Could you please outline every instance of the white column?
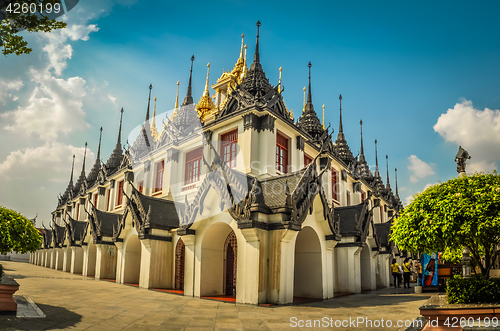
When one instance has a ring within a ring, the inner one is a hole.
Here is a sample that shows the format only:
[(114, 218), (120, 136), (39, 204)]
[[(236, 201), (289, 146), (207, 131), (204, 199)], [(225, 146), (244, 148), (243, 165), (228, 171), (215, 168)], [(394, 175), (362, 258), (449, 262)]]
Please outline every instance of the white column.
[(242, 229), (241, 232), (245, 239), (244, 245), (238, 246), (237, 257), (237, 262), (236, 301), (242, 303), (259, 304), (259, 285), (260, 243), (258, 233), (259, 229), (253, 228), (249, 229)]
[(123, 250), (124, 244), (123, 242), (115, 242), (115, 246), (117, 247), (117, 255), (116, 276), (116, 283), (123, 284), (124, 282), (124, 262), (125, 264), (124, 258), (124, 254)]
[(71, 260), (70, 273), (74, 274), (78, 274), (82, 273), (83, 267), (83, 248), (74, 246), (72, 247), (71, 248), (71, 253), (72, 255)]
[(285, 231), (281, 240), (281, 256), (280, 279), (280, 288), (279, 293), (278, 304), (287, 304), (293, 302), (294, 278), (295, 249), (295, 240), (298, 234), (298, 231), (289, 230), (285, 230)]
[(181, 237), (185, 244), (185, 261), (184, 284), (184, 296), (199, 296), (200, 287), (199, 285), (200, 283), (198, 278), (196, 289), (195, 291), (195, 235), (185, 235)]
[(139, 287), (144, 288), (168, 288), (172, 281), (171, 278), (172, 274), (171, 267), (173, 265), (172, 258), (173, 253), (172, 250), (172, 241), (165, 241), (146, 239), (141, 241), (141, 263), (140, 270)]

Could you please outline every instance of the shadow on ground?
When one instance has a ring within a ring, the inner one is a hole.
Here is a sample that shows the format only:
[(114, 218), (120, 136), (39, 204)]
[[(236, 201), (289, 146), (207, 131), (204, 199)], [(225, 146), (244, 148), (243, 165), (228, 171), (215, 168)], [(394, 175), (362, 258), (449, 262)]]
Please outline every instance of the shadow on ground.
[(0, 330), (45, 330), (61, 329), (73, 326), (80, 322), (82, 318), (82, 316), (61, 307), (39, 304), (36, 305), (46, 314), (46, 318), (18, 318), (14, 316), (10, 316), (0, 315)]
[(426, 295), (416, 296), (400, 294), (401, 295), (361, 294), (357, 294), (355, 295), (336, 298), (323, 301), (303, 304), (301, 306), (320, 308), (354, 308), (370, 306), (380, 306), (404, 304), (405, 303), (417, 301), (427, 301), (432, 295)]

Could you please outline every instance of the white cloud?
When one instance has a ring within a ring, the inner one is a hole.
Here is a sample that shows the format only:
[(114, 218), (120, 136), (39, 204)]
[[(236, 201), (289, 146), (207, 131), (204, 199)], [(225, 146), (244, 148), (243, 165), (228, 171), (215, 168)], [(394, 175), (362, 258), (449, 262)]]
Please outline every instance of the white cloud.
[(467, 165), (466, 169), (468, 173), (481, 172), (486, 173), (490, 173), (494, 171), (492, 170), (497, 170), (497, 165), (495, 162), (481, 161), (479, 162), (472, 162), (468, 164)]
[(500, 110), (492, 110), (488, 108), (481, 110), (473, 108), (472, 101), (462, 100), (461, 103), (457, 103), (453, 109), (449, 109), (446, 113), (441, 115), (433, 128), (438, 133), (447, 141), (452, 142), (465, 148), (471, 156), (471, 160), (467, 167), (468, 172), (473, 166), (477, 170), (491, 170), (497, 168), (496, 162), (500, 159), (500, 125)]
[(407, 168), (413, 173), (410, 176), (410, 180), (413, 184), (417, 182), (421, 179), (434, 174), (435, 173), (432, 167), (435, 164), (429, 164), (421, 160), (415, 155), (411, 155), (408, 159), (410, 163)]
[(6, 103), (8, 99), (11, 99), (16, 102), (17, 96), (13, 96), (9, 91), (18, 91), (22, 88), (24, 84), (20, 78), (16, 78), (18, 79), (8, 81), (4, 80), (0, 80), (0, 102), (4, 104), (6, 104)]

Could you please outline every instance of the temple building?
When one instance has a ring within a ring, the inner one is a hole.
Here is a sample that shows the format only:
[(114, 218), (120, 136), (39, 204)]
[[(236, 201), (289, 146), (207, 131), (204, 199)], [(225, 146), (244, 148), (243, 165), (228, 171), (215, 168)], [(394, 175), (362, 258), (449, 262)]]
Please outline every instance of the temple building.
[[(324, 122), (320, 120), (313, 104), (312, 79), (310, 62), (307, 95), (302, 113), (297, 121), (284, 103), (281, 81), (275, 86), (271, 85), (260, 63), (258, 21), (255, 51), (252, 63), (247, 65), (247, 48), (242, 39), (239, 57), (232, 71), (223, 73), (214, 85), (210, 85), (208, 64), (204, 92), (196, 105), (192, 93), (193, 56), (191, 62), (187, 91), (183, 102), (179, 106), (179, 81), (174, 112), (169, 116), (156, 115), (156, 100), (150, 117), (151, 85), (145, 119), (138, 137), (127, 149), (122, 148), (121, 128), (124, 112), (122, 108), (115, 149), (105, 163), (101, 162), (100, 138), (95, 164), (87, 175), (84, 164), (77, 181), (73, 183), (73, 165), (68, 186), (58, 200), (50, 228), (42, 230), (43, 245), (30, 259), (34, 264), (98, 279), (112, 279), (121, 284), (136, 284), (143, 288), (171, 290), (188, 296), (207, 297), (219, 296), (249, 304), (288, 304), (299, 298), (329, 299), (341, 293), (356, 293), (390, 285), (390, 259), (402, 255), (389, 239), (390, 226), (402, 207), (396, 181), (394, 194), (389, 183), (388, 161), (386, 185), (382, 181), (377, 158), (374, 173), (369, 167), (363, 151), (362, 121), (360, 154), (354, 158), (343, 131), (341, 97), (339, 101), (339, 124), (336, 139), (332, 139), (333, 131)], [(210, 96), (210, 87), (216, 92)]]

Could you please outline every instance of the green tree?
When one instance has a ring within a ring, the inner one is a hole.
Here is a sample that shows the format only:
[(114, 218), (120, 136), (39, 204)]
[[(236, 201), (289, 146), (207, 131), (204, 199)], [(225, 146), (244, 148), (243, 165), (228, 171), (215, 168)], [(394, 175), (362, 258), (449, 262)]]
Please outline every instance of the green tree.
[(0, 253), (8, 253), (12, 251), (19, 253), (23, 253), (34, 252), (40, 248), (42, 241), (42, 237), (31, 221), (17, 212), (13, 210), (0, 206)]
[(479, 267), (483, 275), (488, 277), (494, 262), (500, 252), (497, 247), (500, 243), (500, 176), (495, 172), (491, 174), (476, 174), (460, 178), (455, 178), (439, 184), (432, 186), (423, 192), (414, 196), (414, 200), (401, 211), (400, 217), (396, 219), (392, 227), (391, 238), (399, 248), (410, 251), (424, 253), (429, 253), (438, 251), (443, 252), (444, 259), (454, 262), (459, 262), (462, 257), (463, 246), (468, 246), (471, 252), (472, 264)]
[[(2, 54), (6, 55), (11, 54), (21, 55), (22, 54), (29, 54), (32, 50), (22, 36), (18, 35), (19, 31), (25, 29), (30, 32), (50, 32), (56, 29), (61, 29), (66, 27), (66, 23), (46, 16), (42, 16), (35, 12), (34, 8), (43, 8), (42, 12), (47, 12), (50, 7), (53, 13), (56, 3), (61, 12), (63, 11), (60, 0), (24, 0), (18, 3), (29, 9), (23, 13), (23, 7), (20, 7), (19, 12), (14, 12), (15, 6), (11, 6), (7, 11), (8, 17), (0, 22), (0, 32), (3, 44)], [(30, 11), (31, 4), (33, 10)]]

